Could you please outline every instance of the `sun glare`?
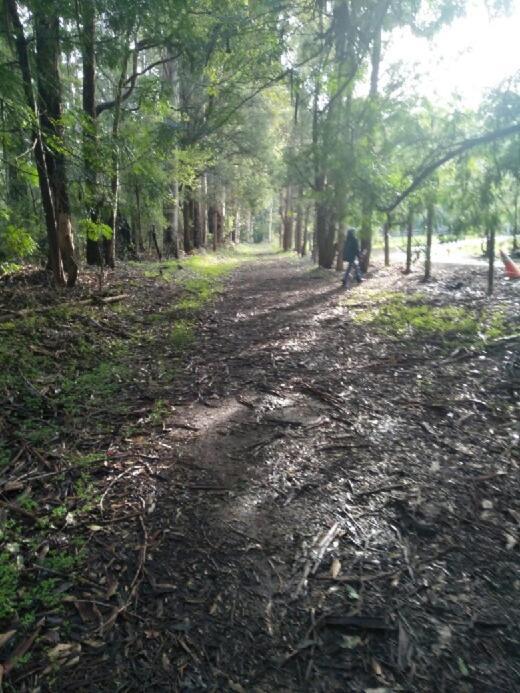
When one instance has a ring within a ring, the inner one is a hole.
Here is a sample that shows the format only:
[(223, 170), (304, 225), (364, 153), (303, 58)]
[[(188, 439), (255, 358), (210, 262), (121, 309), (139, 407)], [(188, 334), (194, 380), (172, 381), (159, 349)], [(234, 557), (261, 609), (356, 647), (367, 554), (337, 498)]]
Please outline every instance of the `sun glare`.
[(387, 70), (383, 74), (383, 84), (391, 80), (391, 66), (401, 62), (412, 78), (406, 86), (408, 91), (439, 101), (444, 105), (458, 100), (463, 108), (477, 108), (486, 92), (496, 87), (520, 71), (520, 53), (518, 49), (520, 30), (520, 0), (513, 0), (508, 15), (493, 16), (489, 13), (484, 2), (470, 2), (465, 16), (459, 18), (443, 29), (431, 40), (414, 36), (409, 29), (397, 30), (387, 37), (385, 63)]

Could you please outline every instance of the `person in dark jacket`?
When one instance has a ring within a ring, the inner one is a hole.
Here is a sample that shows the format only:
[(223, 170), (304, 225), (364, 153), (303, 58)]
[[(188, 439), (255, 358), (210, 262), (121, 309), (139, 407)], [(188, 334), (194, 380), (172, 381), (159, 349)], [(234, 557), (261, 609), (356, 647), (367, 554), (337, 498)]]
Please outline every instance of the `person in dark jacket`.
[(360, 251), (358, 240), (356, 236), (356, 230), (353, 228), (349, 228), (346, 237), (343, 248), (343, 260), (348, 263), (346, 271), (344, 275), (342, 283), (344, 287), (347, 287), (351, 271), (354, 269), (355, 275), (359, 284), (363, 281), (359, 265)]

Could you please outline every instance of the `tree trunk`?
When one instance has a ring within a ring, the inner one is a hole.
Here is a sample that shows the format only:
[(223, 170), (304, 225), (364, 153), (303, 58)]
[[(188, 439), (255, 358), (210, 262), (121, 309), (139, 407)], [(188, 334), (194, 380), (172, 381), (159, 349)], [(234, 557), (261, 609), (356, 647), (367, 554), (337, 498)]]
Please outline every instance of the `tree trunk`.
[(513, 232), (513, 242), (512, 249), (515, 253), (518, 249), (518, 239), (519, 213), (519, 209), (520, 185), (517, 179), (514, 201), (514, 209)]
[(235, 213), (235, 217), (234, 222), (232, 233), (232, 239), (233, 243), (240, 244), (240, 208), (237, 206)]
[(189, 187), (184, 187), (183, 194), (183, 201), (182, 205), (183, 213), (183, 245), (185, 253), (190, 254), (193, 249), (193, 224), (194, 220), (193, 216), (194, 210), (193, 192)]
[(136, 183), (135, 187), (136, 207), (136, 215), (135, 236), (134, 243), (138, 252), (144, 253), (145, 251), (142, 228), (142, 219), (140, 199), (140, 192), (139, 187)]
[(337, 252), (336, 265), (336, 271), (341, 272), (343, 269), (343, 247), (345, 239), (345, 234), (343, 229), (340, 229), (338, 233), (337, 248), (338, 248)]
[(163, 260), (162, 259), (162, 256), (160, 248), (158, 243), (155, 224), (154, 226), (153, 224), (150, 229), (150, 240), (153, 245), (158, 257), (159, 261)]
[[(179, 184), (176, 177), (178, 162), (178, 154), (177, 149), (174, 149), (173, 156), (174, 179), (170, 187), (172, 200), (168, 207), (168, 212), (167, 216), (169, 224), (171, 228), (173, 240), (172, 243), (172, 253), (177, 259), (179, 255)], [(171, 102), (175, 113), (179, 107), (180, 100), (179, 95), (179, 63), (178, 59), (173, 59), (173, 49), (169, 44), (167, 47), (167, 55), (170, 60), (163, 65), (164, 76), (170, 87), (171, 91)]]
[(488, 249), (489, 253), (488, 266), (488, 278), (487, 291), (488, 295), (492, 295), (494, 290), (494, 272), (495, 250), (495, 232), (496, 227), (495, 223), (491, 223), (488, 230)]
[(303, 239), (301, 253), (302, 257), (306, 256), (308, 249), (308, 233), (310, 210), (310, 206), (308, 203), (305, 208), (304, 224), (303, 233)]
[(424, 281), (429, 281), (431, 278), (431, 255), (433, 231), (434, 211), (434, 207), (432, 202), (429, 202), (427, 206), (426, 229), (426, 238), (425, 261), (425, 266)]
[(408, 213), (406, 225), (407, 236), (406, 253), (406, 261), (405, 274), (411, 273), (412, 255), (412, 246), (413, 228), (413, 224), (414, 216), (412, 208), (410, 206)]
[(361, 256), (360, 267), (363, 273), (367, 272), (369, 267), (372, 244), (372, 212), (370, 203), (366, 203), (362, 217), (362, 221), (360, 235)]
[(389, 236), (391, 227), (391, 215), (387, 213), (387, 218), (384, 224), (383, 230), (384, 236), (384, 265), (389, 267), (390, 263), (390, 240)]
[(301, 254), (302, 240), (303, 215), (302, 204), (302, 190), (300, 186), (298, 190), (298, 195), (296, 215), (296, 219), (295, 240), (294, 249), (299, 255)]
[(198, 194), (196, 198), (193, 194), (192, 199), (192, 207), (193, 229), (193, 245), (195, 249), (201, 248), (202, 243), (202, 220), (201, 215), (199, 195)]
[(251, 209), (248, 210), (247, 232), (247, 241), (252, 243), (253, 239), (253, 217)]
[[(85, 181), (85, 205), (88, 217), (94, 222), (99, 221), (99, 201), (97, 197), (97, 176), (96, 167), (97, 145), (97, 117), (95, 103), (95, 8), (93, 0), (83, 0), (81, 4), (81, 16), (83, 28), (82, 35), (82, 63), (83, 71), (82, 94), (82, 102), (84, 114), (83, 129), (83, 165)], [(102, 259), (99, 241), (87, 236), (86, 243), (86, 259), (88, 265), (102, 265)]]
[(115, 96), (114, 103), (114, 111), (112, 127), (112, 157), (111, 194), (111, 215), (110, 224), (112, 231), (112, 235), (110, 239), (104, 239), (103, 243), (104, 247), (105, 261), (106, 265), (112, 268), (115, 268), (115, 253), (118, 210), (119, 180), (119, 145), (118, 141), (120, 124), (122, 113), (121, 109), (123, 90), (126, 80), (127, 70), (129, 55), (129, 50), (127, 49), (124, 56)]
[(34, 13), (34, 20), (36, 43), (36, 66), (38, 90), (38, 107), (42, 133), (46, 141), (45, 159), (51, 191), (59, 248), (64, 268), (67, 275), (67, 286), (74, 286), (78, 270), (74, 254), (74, 244), (71, 220), (71, 215), (64, 155), (60, 146), (63, 139), (63, 131), (61, 123), (62, 109), (59, 67), (60, 52), (59, 47), (59, 18), (53, 7), (37, 8)]
[(15, 0), (6, 0), (6, 9), (12, 23), (15, 36), (15, 47), (22, 76), (23, 89), (27, 105), (33, 116), (33, 123), (32, 140), (34, 144), (34, 153), (44, 214), (45, 218), (49, 248), (49, 259), (55, 282), (59, 286), (65, 285), (65, 280), (58, 238), (56, 219), (49, 175), (47, 168), (43, 138), (33, 86), (27, 43), (21, 22), (19, 18)]
[(272, 199), (271, 202), (269, 210), (268, 231), (268, 243), (271, 244), (272, 242), (273, 216), (273, 207), (274, 205)]
[(333, 215), (328, 204), (324, 201), (317, 200), (316, 205), (316, 236), (318, 256), (318, 262), (320, 266), (326, 269), (331, 269), (334, 261), (335, 249), (334, 245), (335, 239), (335, 227)]
[(291, 251), (293, 244), (293, 224), (292, 201), (292, 193), (291, 186), (287, 186), (283, 211), (283, 246), (282, 244), (283, 251)]
[(202, 247), (206, 247), (207, 243), (208, 227), (207, 202), (207, 175), (203, 174), (200, 183), (200, 199), (199, 203), (200, 209), (199, 213), (201, 221), (201, 243)]

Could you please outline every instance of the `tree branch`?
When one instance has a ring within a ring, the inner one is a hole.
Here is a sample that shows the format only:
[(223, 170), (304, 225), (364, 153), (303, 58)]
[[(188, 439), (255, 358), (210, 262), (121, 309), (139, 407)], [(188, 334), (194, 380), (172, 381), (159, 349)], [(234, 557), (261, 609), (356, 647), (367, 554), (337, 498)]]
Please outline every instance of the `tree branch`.
[(463, 141), (454, 147), (440, 158), (423, 168), (415, 177), (412, 182), (403, 192), (399, 193), (392, 203), (383, 207), (377, 206), (378, 211), (383, 212), (390, 213), (411, 194), (440, 167), (471, 149), (480, 145), (485, 144), (517, 134), (520, 134), (520, 122), (506, 127), (472, 138)]

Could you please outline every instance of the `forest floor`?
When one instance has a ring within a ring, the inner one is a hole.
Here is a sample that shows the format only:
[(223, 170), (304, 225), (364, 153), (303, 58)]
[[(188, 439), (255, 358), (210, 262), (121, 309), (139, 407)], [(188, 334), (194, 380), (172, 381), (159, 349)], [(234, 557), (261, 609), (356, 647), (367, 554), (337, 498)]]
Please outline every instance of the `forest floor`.
[(4, 283), (0, 292), (0, 437), (0, 672), (6, 691), (225, 691), (267, 693), (274, 691), (402, 691), (491, 692), (520, 690), (520, 623), (518, 426), (520, 285), (498, 278), (495, 297), (485, 297), (485, 272), (469, 267), (435, 267), (435, 281), (422, 285), (418, 272), (405, 277), (398, 268), (375, 267), (362, 285), (343, 291), (337, 275), (286, 256), (260, 255), (217, 261), (180, 261), (119, 268), (98, 292), (94, 273), (74, 295), (55, 295), (36, 277)]

